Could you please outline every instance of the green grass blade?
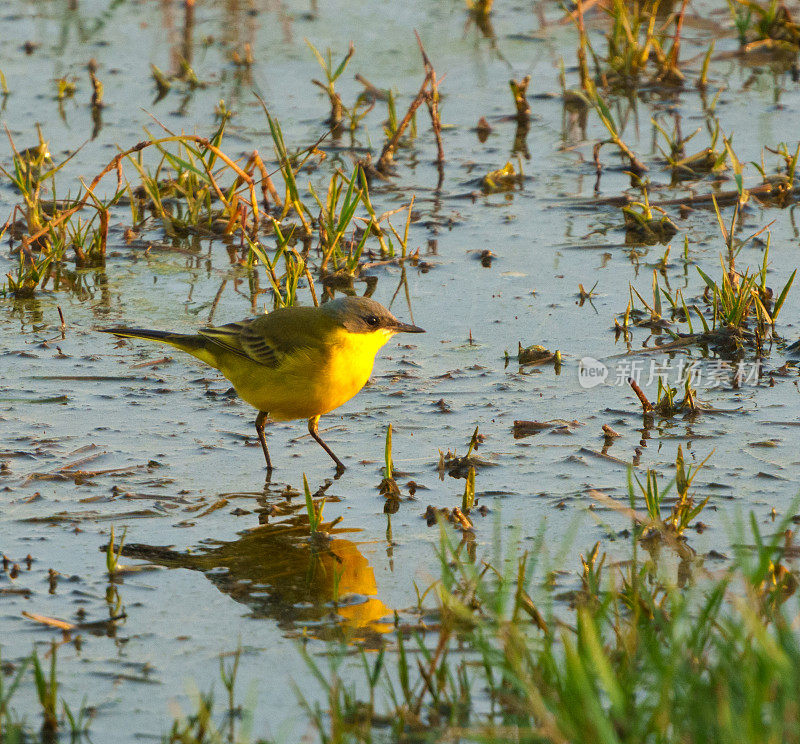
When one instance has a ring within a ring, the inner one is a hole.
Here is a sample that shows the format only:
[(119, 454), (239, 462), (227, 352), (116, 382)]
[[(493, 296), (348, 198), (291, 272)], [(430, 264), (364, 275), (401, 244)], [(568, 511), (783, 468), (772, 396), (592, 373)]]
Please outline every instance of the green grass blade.
[(777, 319), (779, 313), (783, 305), (797, 273), (797, 269), (795, 269), (778, 297), (773, 308), (772, 317), (773, 324)]

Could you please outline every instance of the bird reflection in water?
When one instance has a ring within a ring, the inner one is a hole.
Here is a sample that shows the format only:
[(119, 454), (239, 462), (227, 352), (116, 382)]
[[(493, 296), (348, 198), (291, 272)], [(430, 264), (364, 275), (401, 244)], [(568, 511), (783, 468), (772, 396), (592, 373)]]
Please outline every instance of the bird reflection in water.
[(327, 534), (310, 537), (305, 504), (296, 499), (294, 504), (287, 501), (269, 508), (270, 516), (262, 515), (261, 520), (272, 520), (239, 534), (239, 538), (230, 542), (213, 541), (189, 552), (180, 552), (167, 547), (133, 544), (124, 544), (123, 555), (169, 568), (187, 568), (202, 571), (217, 588), (251, 609), (252, 617), (276, 619), (280, 627), (290, 632), (304, 631), (316, 637), (378, 642), (380, 635), (393, 629), (393, 611), (378, 598), (374, 571), (356, 543), (339, 535), (361, 531), (353, 528), (333, 527)]

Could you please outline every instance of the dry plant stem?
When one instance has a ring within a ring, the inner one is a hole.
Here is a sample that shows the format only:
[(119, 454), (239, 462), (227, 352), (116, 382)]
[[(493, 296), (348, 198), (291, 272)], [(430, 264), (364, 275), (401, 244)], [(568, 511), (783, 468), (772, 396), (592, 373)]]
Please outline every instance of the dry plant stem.
[[(261, 175), (260, 183), (262, 194), (262, 198), (266, 211), (270, 203), (270, 197), (276, 206), (282, 207), (282, 202), (272, 181), (270, 175), (257, 150), (253, 150), (243, 169), (248, 174), (252, 174), (257, 167)], [(241, 177), (237, 177), (232, 186), (233, 189), (238, 188), (242, 181)]]
[[(303, 259), (304, 274), (308, 283), (308, 287), (315, 307), (319, 307), (319, 302), (315, 287), (314, 281), (309, 269), (308, 262)], [(293, 252), (297, 260), (302, 260), (299, 253), (295, 250)]]
[(223, 292), (228, 282), (227, 278), (223, 280), (216, 294), (211, 306), (207, 320), (208, 325), (213, 325), (213, 318), (215, 314), (223, 294)]
[(642, 406), (645, 413), (650, 413), (654, 408), (639, 385), (632, 377), (628, 379), (629, 384), (638, 398)]
[(191, 65), (192, 61), (192, 52), (193, 48), (192, 37), (192, 31), (195, 25), (195, 4), (196, 0), (184, 0), (184, 18), (182, 54), (183, 59), (187, 65)]
[(614, 144), (630, 162), (631, 170), (638, 174), (646, 173), (648, 170), (647, 166), (639, 160), (635, 154), (618, 135), (613, 134), (611, 139), (607, 141)]
[(415, 34), (423, 60), (426, 73), (426, 77), (430, 77), (431, 89), (426, 96), (426, 103), (429, 111), (437, 145), (437, 163), (441, 166), (445, 160), (443, 145), (441, 134), (441, 122), (438, 104), (439, 100), (438, 82), (435, 70), (424, 48), (419, 35), (415, 29)]
[(593, 160), (595, 165), (596, 173), (596, 180), (594, 188), (595, 192), (599, 191), (600, 182), (602, 173), (602, 164), (599, 157), (601, 147), (601, 143), (596, 143), (593, 148)]
[(432, 89), (426, 99), (427, 106), (429, 111), (436, 140), (437, 148), (437, 162), (441, 167), (445, 160), (441, 130), (442, 132), (440, 114), (438, 104), (439, 97), (437, 80), (435, 72), (431, 67), (432, 85)]
[(392, 138), (388, 141), (384, 147), (376, 165), (377, 170), (383, 173), (387, 172), (392, 160), (394, 151), (401, 137), (411, 120), (417, 109), (427, 99), (428, 88), (431, 82), (431, 76), (429, 71), (425, 77), (418, 93), (410, 105), (408, 110), (404, 117), (399, 124)]
[(681, 34), (688, 0), (683, 0), (680, 10), (676, 18), (675, 25), (674, 41), (668, 56), (668, 67), (679, 73), (679, 66), (678, 61), (679, 57)]
[[(262, 178), (261, 183), (262, 193), (266, 205), (268, 203), (267, 192), (273, 200), (277, 207), (282, 208), (283, 204), (265, 165), (257, 150), (254, 150), (251, 159), (260, 172)], [(244, 169), (249, 172), (249, 168)]]

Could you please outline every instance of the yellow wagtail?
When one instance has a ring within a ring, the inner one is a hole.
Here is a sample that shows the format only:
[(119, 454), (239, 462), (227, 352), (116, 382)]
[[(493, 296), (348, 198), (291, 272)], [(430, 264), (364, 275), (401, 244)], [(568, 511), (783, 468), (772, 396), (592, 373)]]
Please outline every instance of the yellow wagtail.
[(365, 297), (346, 297), (330, 301), (318, 307), (298, 307), (280, 308), (268, 314), (216, 327), (201, 328), (198, 334), (184, 334), (132, 328), (100, 329), (119, 337), (145, 339), (168, 344), (188, 353), (220, 371), (233, 384), (238, 396), (258, 410), (255, 426), (269, 472), (272, 468), (264, 432), (267, 416), (277, 420), (308, 419), (308, 432), (333, 459), (339, 472), (345, 469), (343, 464), (318, 434), (318, 421), (320, 416), (337, 408), (358, 393), (369, 379), (377, 352), (396, 332), (423, 333), (423, 329), (400, 321), (378, 302)]

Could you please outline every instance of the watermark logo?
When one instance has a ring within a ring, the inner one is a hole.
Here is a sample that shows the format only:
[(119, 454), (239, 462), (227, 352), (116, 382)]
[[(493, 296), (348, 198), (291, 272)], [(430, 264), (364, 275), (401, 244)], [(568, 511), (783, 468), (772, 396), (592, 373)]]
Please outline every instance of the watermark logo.
[(721, 360), (690, 360), (685, 358), (661, 361), (654, 359), (629, 358), (617, 360), (611, 367), (601, 361), (588, 356), (580, 359), (578, 367), (578, 380), (581, 387), (588, 390), (600, 385), (625, 386), (631, 381), (644, 386), (661, 384), (678, 387), (688, 381), (691, 386), (697, 388), (717, 388), (729, 386), (738, 387), (749, 384), (756, 385), (761, 381), (763, 372), (759, 361), (734, 363)]
[(578, 371), (579, 375), (579, 383), (583, 389), (590, 389), (604, 383), (609, 373), (608, 367), (602, 362), (591, 357), (580, 358)]

